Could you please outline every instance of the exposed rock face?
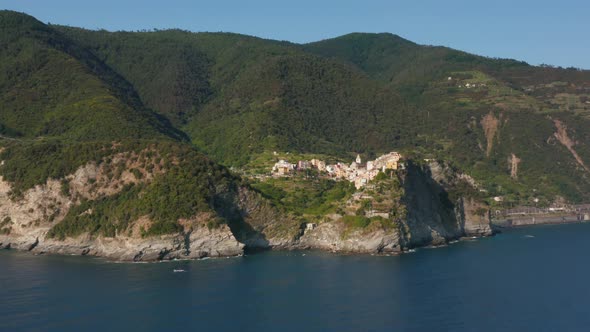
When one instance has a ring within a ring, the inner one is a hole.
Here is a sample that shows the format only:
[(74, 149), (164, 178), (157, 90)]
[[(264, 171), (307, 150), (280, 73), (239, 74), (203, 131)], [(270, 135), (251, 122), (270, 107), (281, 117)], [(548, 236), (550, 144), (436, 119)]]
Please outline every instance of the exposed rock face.
[(490, 212), (483, 204), (479, 203), (472, 199), (461, 199), (458, 205), (457, 211), (457, 215), (460, 216), (460, 223), (466, 236), (489, 236), (493, 234), (492, 226), (490, 216)]
[(25, 249), (44, 238), (47, 232), (53, 224), (62, 220), (74, 203), (66, 197), (62, 195), (60, 191), (61, 185), (59, 181), (54, 180), (50, 180), (44, 185), (35, 187), (25, 192), (22, 198), (15, 201), (11, 200), (10, 193), (12, 188), (10, 184), (0, 177), (0, 220), (4, 220), (8, 222), (3, 228), (8, 230), (5, 235), (0, 235), (4, 246), (11, 242), (6, 239), (11, 238), (16, 240), (11, 246), (20, 249)]
[(494, 140), (497, 134), (500, 120), (494, 116), (493, 112), (491, 112), (484, 116), (481, 121), (482, 128), (483, 128), (487, 143), (486, 150), (486, 156), (489, 157), (491, 153), (493, 146)]
[(302, 223), (280, 212), (267, 201), (261, 198), (259, 194), (243, 188), (238, 188), (237, 193), (228, 193), (219, 198), (217, 213), (226, 219), (237, 239), (248, 247), (261, 249), (272, 248), (290, 248), (296, 241), (302, 233), (301, 230)]
[(517, 178), (518, 180), (518, 166), (521, 161), (521, 159), (517, 157), (513, 152), (509, 158), (508, 157), (508, 162), (510, 166), (510, 170), (511, 178), (516, 180)]
[(440, 182), (446, 178), (443, 173), (444, 169), (437, 163), (433, 163), (429, 166), (422, 167), (409, 164), (408, 172), (404, 180), (404, 184), (406, 195), (404, 199), (407, 206), (408, 215), (405, 222), (404, 245), (408, 247), (413, 247), (431, 244), (438, 245), (443, 244), (448, 241), (462, 236), (462, 230), (460, 226), (460, 222), (453, 205)]
[(403, 201), (407, 214), (399, 223), (399, 227), (383, 227), (379, 224), (371, 224), (365, 228), (348, 227), (339, 220), (341, 216), (327, 217), (313, 229), (305, 229), (302, 225), (298, 228), (295, 221), (285, 222), (285, 217), (277, 214), (275, 210), (262, 208), (248, 193), (241, 196), (242, 205), (250, 216), (257, 215), (248, 222), (251, 226), (250, 232), (255, 236), (244, 236), (248, 246), (275, 248), (306, 249), (318, 249), (339, 252), (364, 253), (396, 253), (411, 248), (429, 245), (441, 245), (464, 236), (490, 236), (492, 232), (488, 209), (482, 204), (473, 199), (460, 198), (455, 202), (451, 201), (447, 189), (461, 181), (476, 188), (476, 182), (467, 175), (459, 173), (448, 167), (436, 162), (423, 166), (409, 165), (407, 174), (403, 178), (405, 195)]
[(210, 230), (205, 227), (200, 227), (187, 233), (146, 238), (137, 238), (121, 236), (111, 238), (103, 237), (94, 238), (86, 235), (75, 238), (68, 238), (63, 241), (51, 239), (46, 239), (43, 232), (36, 233), (37, 237), (31, 235), (17, 236), (0, 236), (0, 247), (7, 247), (22, 250), (28, 250), (38, 253), (51, 253), (75, 255), (89, 255), (105, 257), (112, 260), (133, 261), (149, 261), (175, 259), (190, 259), (208, 257), (236, 256), (242, 254), (244, 245), (238, 242), (226, 225), (222, 225), (218, 229)]
[[(50, 180), (25, 192), (22, 198), (15, 200), (10, 199), (11, 185), (0, 178), (0, 248), (7, 247), (39, 253), (52, 253), (101, 256), (114, 260), (137, 261), (149, 261), (173, 259), (186, 259), (241, 255), (244, 248), (315, 249), (355, 253), (397, 253), (413, 247), (444, 244), (451, 240), (464, 236), (484, 236), (492, 234), (488, 212), (484, 205), (472, 199), (460, 199), (454, 203), (449, 197), (447, 189), (461, 181), (476, 187), (475, 181), (465, 174), (461, 174), (442, 164), (434, 162), (424, 166), (409, 165), (407, 172), (402, 178), (404, 195), (402, 201), (408, 214), (394, 223), (372, 223), (362, 229), (348, 226), (337, 218), (327, 218), (312, 229), (306, 229), (304, 220), (295, 218), (279, 211), (257, 193), (242, 187), (220, 193), (214, 202), (215, 212), (204, 212), (187, 219), (177, 221), (184, 228), (180, 233), (158, 236), (144, 237), (141, 229), (148, 229), (152, 222), (147, 215), (131, 223), (128, 229), (113, 237), (82, 235), (59, 240), (46, 237), (51, 227), (63, 220), (71, 207), (80, 203), (80, 199), (89, 199), (118, 192), (120, 186), (140, 180), (131, 173), (123, 171), (117, 187), (106, 180), (102, 166), (89, 163), (67, 177), (69, 191), (65, 193), (61, 181)], [(210, 224), (218, 216), (223, 217), (228, 224)], [(143, 174), (141, 181), (150, 181), (153, 175)]]
[(567, 127), (564, 123), (559, 120), (555, 119), (554, 124), (556, 128), (556, 132), (554, 134), (555, 138), (564, 146), (568, 149), (579, 165), (584, 168), (584, 170), (590, 172), (590, 170), (579, 155), (574, 148), (575, 144), (575, 141), (571, 139), (568, 135), (567, 131)]
[(306, 231), (300, 240), (296, 247), (304, 249), (310, 248), (340, 252), (363, 253), (397, 253), (401, 251), (399, 231), (392, 229), (385, 229), (381, 228), (375, 229), (356, 229), (347, 231), (346, 227), (342, 223), (334, 222), (327, 222), (319, 225), (315, 229)]
[[(123, 170), (117, 179), (113, 179), (108, 176), (107, 163), (103, 163), (99, 166), (92, 162), (80, 168), (73, 174), (67, 177), (70, 188), (70, 194), (79, 197), (87, 199), (95, 199), (101, 196), (108, 196), (118, 193), (125, 185), (151, 181), (154, 175), (164, 172), (157, 163), (152, 172), (143, 171), (138, 163), (131, 163), (124, 154), (121, 153), (114, 156), (111, 165), (122, 165)], [(133, 173), (128, 170), (133, 168), (136, 169), (142, 174), (142, 180), (138, 179)]]
[[(13, 201), (10, 197), (11, 185), (0, 177), (0, 220), (6, 221), (2, 228), (7, 231), (0, 233), (0, 248), (12, 248), (20, 250), (27, 250), (39, 253), (50, 253), (100, 256), (115, 260), (134, 261), (155, 261), (153, 260), (231, 256), (243, 254), (244, 244), (237, 241), (227, 224), (208, 229), (207, 221), (214, 216), (197, 216), (190, 220), (179, 221), (184, 227), (184, 231), (178, 234), (149, 237), (143, 238), (138, 230), (141, 225), (150, 222), (144, 217), (134, 223), (129, 236), (104, 237), (100, 236), (94, 237), (87, 234), (61, 241), (47, 237), (48, 230), (63, 219), (73, 205), (79, 204), (78, 198), (101, 194), (116, 193), (119, 189), (111, 184), (101, 189), (90, 189), (89, 179), (97, 179), (95, 183), (105, 180), (101, 178), (102, 169), (91, 162), (66, 178), (70, 180), (70, 196), (63, 195), (61, 181), (49, 180), (43, 185), (39, 185), (26, 191), (22, 197)], [(133, 174), (123, 172), (120, 183), (137, 181)], [(143, 179), (151, 179), (148, 175)]]
[(493, 235), (488, 211), (483, 204), (479, 203), (472, 199), (459, 198), (456, 202), (451, 200), (448, 190), (461, 181), (466, 182), (472, 186), (476, 186), (473, 179), (463, 174), (459, 174), (444, 165), (437, 162), (432, 162), (425, 166), (409, 165), (404, 185), (406, 193), (405, 199), (407, 206), (408, 215), (405, 223), (404, 246), (413, 247), (431, 244), (435, 245), (444, 243), (465, 236), (486, 236)]

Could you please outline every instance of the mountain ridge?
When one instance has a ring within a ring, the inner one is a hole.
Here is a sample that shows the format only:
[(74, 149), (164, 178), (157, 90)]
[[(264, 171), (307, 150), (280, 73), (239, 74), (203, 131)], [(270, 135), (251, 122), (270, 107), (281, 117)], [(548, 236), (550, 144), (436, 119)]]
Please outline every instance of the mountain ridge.
[[(557, 129), (553, 119), (563, 121), (571, 135), (578, 137), (576, 154), (583, 160), (590, 158), (582, 128), (586, 118), (590, 72), (531, 66), (515, 60), (499, 60), (473, 55), (443, 47), (421, 46), (389, 33), (376, 34), (356, 33), (303, 45), (229, 33), (194, 33), (177, 30), (142, 32), (106, 32), (52, 25), (44, 28), (57, 31), (127, 82), (139, 101), (188, 137), (196, 147), (227, 166), (248, 167), (256, 155), (274, 150), (329, 154), (341, 157), (357, 152), (373, 155), (395, 149), (454, 161), (462, 168), (479, 174), (484, 182), (500, 177), (504, 187), (514, 194), (526, 187), (532, 197), (534, 178), (527, 179), (526, 174), (538, 174), (554, 168), (545, 155), (562, 155), (568, 169), (557, 173), (575, 174), (578, 163), (566, 147), (550, 145)], [(510, 179), (509, 161), (513, 153), (521, 160), (519, 180)], [(576, 179), (566, 180), (569, 200), (583, 193)], [(543, 187), (554, 195), (562, 185), (548, 177)], [(547, 143), (535, 143), (530, 139), (536, 136), (534, 123)], [(496, 123), (493, 137), (485, 126)], [(529, 136), (519, 135), (524, 130)], [(583, 171), (577, 177), (586, 177)]]
[[(44, 24), (24, 14), (2, 11), (0, 17), (0, 135), (1, 180), (0, 231), (10, 233), (12, 228), (31, 241), (27, 226), (42, 224), (36, 230), (57, 249), (62, 247), (50, 241), (74, 241), (76, 253), (84, 244), (95, 246), (97, 238), (130, 236), (143, 246), (159, 236), (175, 235), (162, 248), (172, 254), (150, 252), (150, 257), (181, 257), (182, 247), (169, 248), (198, 227), (205, 227), (195, 235), (227, 239), (233, 253), (248, 247), (297, 247), (300, 239), (318, 223), (318, 233), (310, 233), (310, 246), (335, 247), (350, 251), (379, 250), (378, 240), (387, 242), (388, 251), (402, 251), (412, 245), (445, 242), (475, 231), (490, 235), (489, 211), (534, 203), (543, 206), (590, 200), (590, 92), (590, 71), (531, 66), (520, 61), (486, 58), (443, 47), (421, 46), (392, 34), (357, 33), (304, 45), (227, 33), (194, 33), (178, 30), (139, 32), (112, 32)], [(311, 170), (282, 178), (269, 173), (277, 159), (301, 160), (318, 159), (349, 163), (359, 153), (365, 161), (391, 150), (401, 152), (409, 169), (378, 175), (368, 189), (355, 188)], [(54, 202), (35, 207), (30, 197), (39, 197)], [(384, 210), (376, 217), (366, 207), (374, 204)], [(341, 239), (349, 232), (355, 236), (351, 241)], [(433, 214), (419, 211), (430, 205)], [(364, 246), (354, 248), (357, 238)]]

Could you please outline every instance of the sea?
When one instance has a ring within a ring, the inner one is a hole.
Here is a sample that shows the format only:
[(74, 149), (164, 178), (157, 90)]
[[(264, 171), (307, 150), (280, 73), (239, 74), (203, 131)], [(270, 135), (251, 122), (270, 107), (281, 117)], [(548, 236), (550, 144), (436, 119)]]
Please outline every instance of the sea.
[(424, 248), (398, 256), (343, 255), (312, 251), (273, 251), (249, 254), (242, 257), (155, 263), (117, 263), (98, 258), (50, 255), (35, 256), (30, 253), (7, 250), (0, 251), (0, 331), (317, 331), (590, 331), (590, 259), (590, 223), (513, 229), (489, 238), (468, 240), (437, 248)]

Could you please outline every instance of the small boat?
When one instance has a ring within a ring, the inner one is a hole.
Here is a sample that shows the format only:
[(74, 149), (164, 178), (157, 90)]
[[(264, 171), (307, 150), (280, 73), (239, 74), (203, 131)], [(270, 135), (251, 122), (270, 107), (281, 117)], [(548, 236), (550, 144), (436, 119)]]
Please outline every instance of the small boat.
[(526, 235), (523, 237), (528, 238), (533, 238), (536, 236), (530, 235)]
[(173, 272), (177, 273), (178, 272), (187, 272), (183, 269), (174, 269)]

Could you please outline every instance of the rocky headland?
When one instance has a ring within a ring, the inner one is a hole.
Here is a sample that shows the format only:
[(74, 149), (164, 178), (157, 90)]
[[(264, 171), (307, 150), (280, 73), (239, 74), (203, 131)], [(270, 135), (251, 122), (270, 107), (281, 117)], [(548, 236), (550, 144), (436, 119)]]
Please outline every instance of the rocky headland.
[[(363, 227), (352, 227), (342, 221), (344, 215), (328, 215), (321, 223), (308, 223), (280, 211), (254, 191), (244, 186), (218, 194), (215, 211), (196, 214), (190, 218), (178, 220), (182, 228), (171, 234), (149, 235), (144, 231), (153, 223), (148, 216), (142, 216), (114, 235), (86, 232), (73, 236), (54, 236), (50, 230), (57, 225), (84, 200), (117, 194), (125, 184), (150, 181), (165, 170), (155, 167), (150, 173), (136, 165), (130, 165), (146, 173), (138, 178), (125, 169), (116, 180), (106, 178), (108, 163), (89, 163), (62, 179), (51, 179), (28, 190), (18, 197), (13, 197), (11, 184), (0, 178), (0, 216), (1, 224), (0, 247), (42, 253), (97, 256), (119, 261), (149, 261), (234, 256), (242, 255), (245, 249), (274, 249), (278, 250), (315, 249), (346, 253), (379, 254), (401, 253), (415, 247), (444, 244), (465, 236), (487, 236), (493, 234), (488, 212), (482, 203), (470, 198), (460, 196), (451, 198), (449, 194), (457, 184), (469, 178), (440, 163), (433, 162), (421, 165), (409, 164), (408, 169), (398, 176), (403, 192), (399, 199), (398, 209), (403, 209), (404, 213), (389, 220), (382, 218)], [(111, 163), (126, 160), (122, 154), (110, 159)], [(96, 213), (90, 209), (83, 214)], [(212, 223), (220, 218), (226, 221)], [(69, 190), (64, 192), (64, 182)]]

